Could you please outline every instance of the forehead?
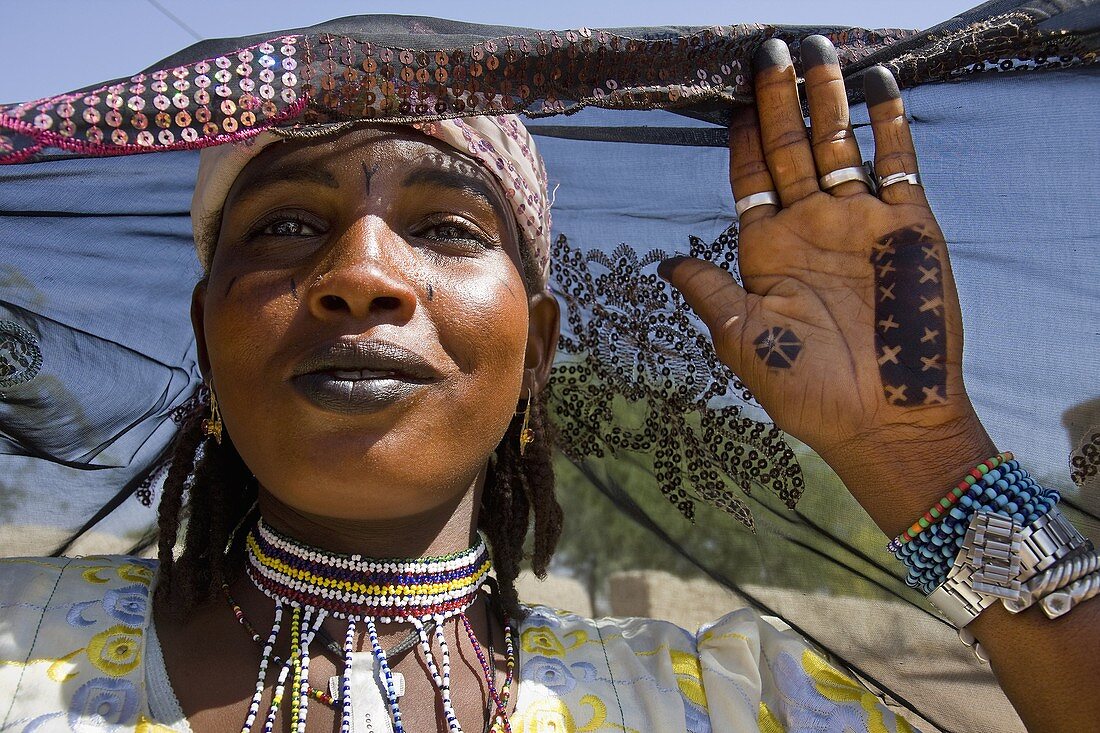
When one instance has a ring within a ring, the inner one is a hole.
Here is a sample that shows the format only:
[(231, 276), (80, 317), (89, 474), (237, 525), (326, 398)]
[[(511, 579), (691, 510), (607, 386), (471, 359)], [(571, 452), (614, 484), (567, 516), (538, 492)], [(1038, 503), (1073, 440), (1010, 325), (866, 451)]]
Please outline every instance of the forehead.
[(334, 134), (309, 137), (289, 137), (285, 141), (269, 146), (247, 164), (235, 182), (229, 196), (230, 201), (236, 192), (261, 178), (269, 179), (280, 171), (314, 171), (320, 183), (329, 174), (337, 174), (342, 171), (367, 171), (371, 174), (395, 169), (404, 170), (420, 168), (464, 176), (483, 183), (498, 202), (504, 197), (499, 182), (474, 159), (436, 139), (427, 136), (412, 128), (382, 126), (355, 129)]

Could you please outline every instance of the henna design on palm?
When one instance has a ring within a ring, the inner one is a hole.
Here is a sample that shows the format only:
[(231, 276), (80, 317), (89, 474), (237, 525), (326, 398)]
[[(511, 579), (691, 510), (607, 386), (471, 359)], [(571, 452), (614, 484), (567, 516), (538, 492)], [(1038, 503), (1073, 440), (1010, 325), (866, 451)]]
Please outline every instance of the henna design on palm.
[(875, 271), (875, 347), (885, 396), (889, 404), (901, 406), (919, 406), (945, 403), (946, 399), (946, 350), (942, 247), (933, 230), (918, 225), (897, 230), (880, 239), (872, 248), (871, 261)]

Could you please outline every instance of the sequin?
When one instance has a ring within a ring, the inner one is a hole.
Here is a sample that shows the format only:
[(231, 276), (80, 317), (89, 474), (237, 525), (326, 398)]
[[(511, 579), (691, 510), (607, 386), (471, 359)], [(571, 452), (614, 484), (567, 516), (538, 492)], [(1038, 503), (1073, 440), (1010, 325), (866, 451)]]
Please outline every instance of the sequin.
[(111, 139), (114, 144), (120, 146), (128, 145), (128, 134), (123, 129), (114, 129), (111, 134)]

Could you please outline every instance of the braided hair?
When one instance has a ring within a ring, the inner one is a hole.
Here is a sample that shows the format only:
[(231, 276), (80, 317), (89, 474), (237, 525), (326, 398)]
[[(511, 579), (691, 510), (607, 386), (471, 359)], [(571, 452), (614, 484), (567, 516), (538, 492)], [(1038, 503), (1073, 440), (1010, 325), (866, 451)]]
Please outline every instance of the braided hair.
[[(244, 568), (244, 534), (236, 529), (255, 520), (258, 486), (227, 433), (219, 444), (205, 439), (202, 423), (208, 407), (207, 400), (199, 399), (195, 410), (185, 417), (175, 443), (160, 502), (158, 514), (160, 575), (156, 591), (158, 603), (179, 617), (214, 598), (218, 591)], [(544, 577), (562, 529), (562, 512), (556, 500), (552, 456), (553, 437), (544, 392), (531, 398), (529, 425), (539, 438), (519, 456), (519, 438), (523, 417), (514, 417), (492, 458), (482, 495), (478, 524), (490, 542), (501, 605), (512, 619), (523, 618), (515, 586), (524, 554), (524, 543), (533, 522), (532, 568), (538, 577)], [(525, 278), (530, 284), (537, 269), (529, 247), (521, 246)], [(185, 510), (188, 520), (180, 556), (173, 555)]]

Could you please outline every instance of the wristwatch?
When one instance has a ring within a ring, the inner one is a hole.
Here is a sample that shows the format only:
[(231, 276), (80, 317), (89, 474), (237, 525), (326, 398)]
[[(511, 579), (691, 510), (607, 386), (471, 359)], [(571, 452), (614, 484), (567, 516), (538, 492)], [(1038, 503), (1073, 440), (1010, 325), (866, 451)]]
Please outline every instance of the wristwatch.
[(1020, 585), (1081, 547), (1087, 541), (1056, 506), (1029, 526), (1021, 527), (1009, 518), (986, 511), (978, 511), (973, 515), (961, 549), (944, 582), (927, 597), (957, 629), (962, 629), (998, 599), (1018, 597)]

